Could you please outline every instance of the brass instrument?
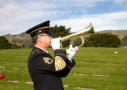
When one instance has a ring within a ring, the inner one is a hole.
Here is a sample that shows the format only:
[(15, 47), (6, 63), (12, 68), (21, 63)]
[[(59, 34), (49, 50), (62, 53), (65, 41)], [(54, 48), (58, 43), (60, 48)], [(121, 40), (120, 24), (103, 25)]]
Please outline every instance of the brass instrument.
[(90, 33), (94, 33), (94, 30), (92, 24), (89, 25), (89, 26), (84, 29), (79, 31), (79, 32), (74, 33), (64, 37), (62, 37), (60, 41), (61, 41), (61, 46), (62, 48), (62, 44), (63, 42), (73, 38), (80, 37), (82, 41), (82, 43), (77, 47), (81, 47), (84, 43), (84, 39), (82, 35), (84, 35)]

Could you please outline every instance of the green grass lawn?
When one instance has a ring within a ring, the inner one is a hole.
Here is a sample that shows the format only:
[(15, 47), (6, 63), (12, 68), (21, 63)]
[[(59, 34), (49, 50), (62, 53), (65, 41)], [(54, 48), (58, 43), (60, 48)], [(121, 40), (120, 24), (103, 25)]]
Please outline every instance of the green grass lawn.
[[(127, 90), (127, 48), (80, 48), (75, 56), (76, 65), (72, 70), (69, 75), (65, 78), (63, 78), (63, 82), (65, 87), (65, 90)], [(4, 75), (4, 79), (0, 79), (0, 90), (33, 90), (33, 85), (29, 82), (31, 82), (27, 68), (27, 59), (31, 49), (10, 49), (8, 50), (0, 50), (0, 73), (2, 73)], [(53, 56), (53, 53), (52, 49), (49, 49), (49, 51)], [(116, 51), (119, 53), (114, 53)]]

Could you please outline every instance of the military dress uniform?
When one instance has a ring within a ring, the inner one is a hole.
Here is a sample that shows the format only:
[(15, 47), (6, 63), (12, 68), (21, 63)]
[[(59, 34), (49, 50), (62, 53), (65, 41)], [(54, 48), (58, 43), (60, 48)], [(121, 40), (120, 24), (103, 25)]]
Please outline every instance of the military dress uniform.
[(34, 84), (34, 90), (64, 90), (62, 82), (61, 77), (65, 77), (70, 71), (72, 67), (73, 67), (75, 63), (74, 61), (70, 62), (66, 57), (66, 51), (64, 50), (56, 50), (54, 51), (55, 55), (55, 58), (54, 58), (48, 53), (43, 50), (36, 47), (34, 47), (29, 57), (28, 64), (28, 69), (30, 73), (32, 80)]
[[(33, 48), (28, 59), (28, 70), (32, 79), (34, 86), (34, 90), (64, 90), (61, 78), (67, 76), (71, 69), (75, 64), (74, 60), (70, 61), (67, 59), (66, 55), (66, 51), (61, 49), (58, 49), (54, 50), (54, 58), (47, 52), (46, 51), (41, 49), (37, 47), (33, 47)], [(47, 27), (49, 23), (49, 21), (47, 22), (45, 22), (36, 26), (37, 27), (34, 27), (27, 31), (27, 33), (30, 33), (31, 37), (32, 37), (37, 34), (42, 32), (46, 33), (50, 35), (52, 33), (50, 32), (46, 32), (49, 30), (45, 27)], [(46, 28), (43, 28), (44, 27)], [(41, 29), (38, 29), (39, 28)], [(32, 32), (34, 33), (31, 33)]]

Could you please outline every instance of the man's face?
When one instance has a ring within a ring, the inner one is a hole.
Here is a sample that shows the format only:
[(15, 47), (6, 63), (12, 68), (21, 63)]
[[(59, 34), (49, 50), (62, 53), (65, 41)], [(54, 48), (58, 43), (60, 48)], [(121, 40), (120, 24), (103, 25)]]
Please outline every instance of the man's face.
[(47, 35), (49, 34), (43, 33), (45, 34), (40, 34), (39, 36), (39, 40), (42, 44), (47, 46), (48, 48), (51, 44), (51, 42), (52, 36)]

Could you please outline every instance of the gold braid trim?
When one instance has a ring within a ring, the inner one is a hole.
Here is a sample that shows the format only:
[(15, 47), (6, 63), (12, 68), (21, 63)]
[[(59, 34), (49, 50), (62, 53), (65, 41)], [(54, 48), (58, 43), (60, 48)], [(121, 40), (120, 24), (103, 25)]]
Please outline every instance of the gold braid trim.
[(66, 65), (65, 61), (59, 56), (56, 56), (55, 59), (55, 70), (58, 71), (64, 69)]
[(56, 54), (56, 56), (61, 56), (59, 55), (66, 57), (66, 55), (62, 54)]
[(46, 27), (41, 27), (37, 29), (36, 29), (29, 33), (32, 33), (39, 30), (49, 28), (48, 26), (44, 26)]

